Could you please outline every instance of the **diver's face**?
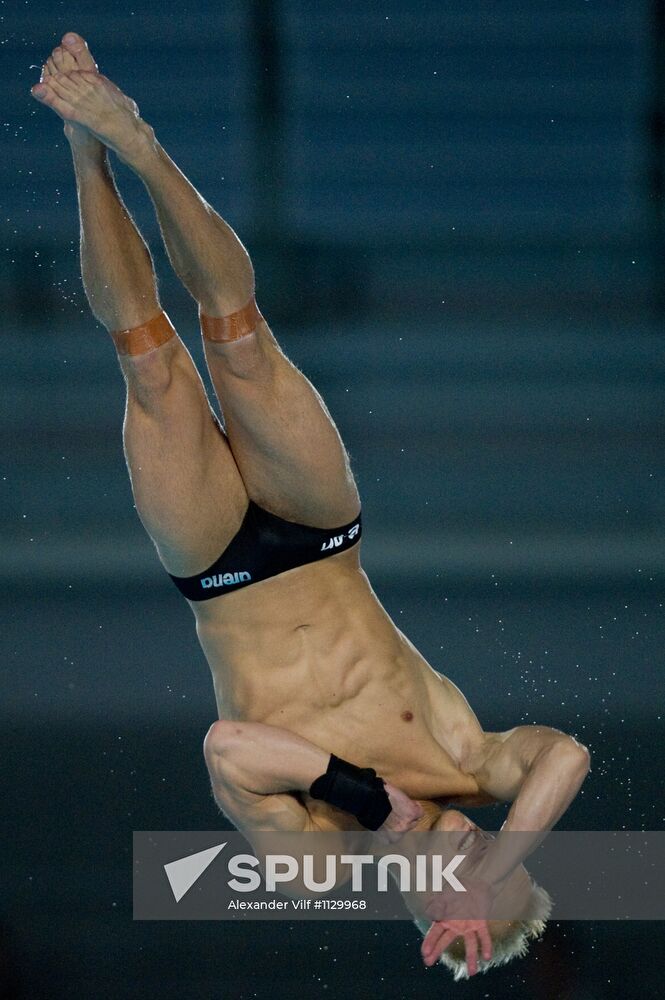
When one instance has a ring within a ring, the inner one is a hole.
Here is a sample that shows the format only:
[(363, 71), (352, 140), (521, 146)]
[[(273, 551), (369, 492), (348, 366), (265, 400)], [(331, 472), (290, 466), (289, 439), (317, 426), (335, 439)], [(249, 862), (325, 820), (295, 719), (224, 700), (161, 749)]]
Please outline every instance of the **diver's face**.
[[(495, 838), (481, 828), (462, 812), (452, 809), (444, 812), (439, 820), (438, 829), (452, 834), (459, 832), (459, 837), (455, 839), (454, 849), (466, 854), (472, 867), (481, 862), (488, 848)], [(500, 894), (504, 907), (520, 909), (525, 906), (531, 891), (531, 880), (523, 865), (519, 863), (503, 883)], [(503, 922), (494, 920), (497, 925)]]

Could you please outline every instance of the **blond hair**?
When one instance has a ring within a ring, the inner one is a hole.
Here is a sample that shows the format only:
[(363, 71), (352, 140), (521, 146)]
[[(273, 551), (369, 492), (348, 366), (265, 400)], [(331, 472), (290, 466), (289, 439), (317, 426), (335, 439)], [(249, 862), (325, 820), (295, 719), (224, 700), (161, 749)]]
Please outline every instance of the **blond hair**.
[[(527, 906), (521, 918), (508, 922), (508, 929), (503, 933), (504, 922), (488, 921), (492, 940), (492, 958), (488, 961), (478, 958), (478, 971), (483, 972), (504, 965), (515, 958), (521, 958), (527, 953), (530, 942), (541, 937), (552, 909), (552, 901), (548, 893), (541, 887), (533, 883)], [(454, 980), (458, 981), (469, 978), (464, 941), (458, 938), (444, 951), (439, 960), (440, 964), (444, 965), (452, 972)], [(415, 922), (424, 937), (432, 924), (427, 921), (417, 919)], [(494, 935), (493, 930), (499, 922), (502, 926), (502, 931)]]

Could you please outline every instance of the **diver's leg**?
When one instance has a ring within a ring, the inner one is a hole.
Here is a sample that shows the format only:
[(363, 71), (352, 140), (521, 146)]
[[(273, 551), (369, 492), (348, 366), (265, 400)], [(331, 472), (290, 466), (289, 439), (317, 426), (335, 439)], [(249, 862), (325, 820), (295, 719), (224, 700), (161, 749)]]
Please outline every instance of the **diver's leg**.
[[(189, 354), (162, 314), (150, 254), (117, 191), (105, 148), (88, 132), (69, 123), (64, 127), (72, 149), (77, 186), (81, 233), (81, 267), (85, 291), (94, 315), (115, 337), (127, 386), (127, 404), (124, 431), (125, 449), (138, 512), (167, 569), (177, 575), (189, 575), (209, 565), (229, 541), (240, 523), (247, 500), (242, 481), (227, 443), (214, 420), (201, 381)], [(56, 51), (51, 58), (55, 70), (64, 57)], [(49, 86), (53, 79), (45, 70), (44, 84)]]
[(262, 317), (255, 312), (246, 322), (243, 335), (232, 341), (210, 339), (205, 333), (212, 326), (206, 317), (237, 316), (254, 298), (254, 271), (246, 250), (229, 225), (204, 200), (155, 141), (133, 162), (155, 204), (164, 241), (174, 268), (200, 307), (207, 363), (223, 414), (228, 438), (249, 495), (260, 504), (287, 519), (322, 527), (335, 527), (349, 522), (358, 514), (359, 498), (346, 451), (337, 429), (320, 395), (306, 378), (286, 357)]
[[(159, 346), (137, 354), (120, 354), (120, 362), (127, 386), (126, 410), (123, 431), (125, 452), (137, 510), (168, 571), (182, 577), (204, 570), (227, 545), (239, 527), (248, 500), (235, 461), (210, 408), (201, 379), (184, 344), (175, 334)], [(81, 256), (84, 284), (93, 312), (109, 331), (133, 330), (161, 313), (149, 255), (116, 192), (108, 163), (73, 147), (81, 214)]]
[[(224, 414), (229, 441), (250, 497), (283, 517), (323, 527), (337, 527), (354, 519), (360, 505), (345, 449), (322, 400), (304, 376), (284, 357), (265, 323), (256, 319), (236, 342), (206, 341), (208, 365)], [(220, 317), (242, 310), (254, 296), (254, 272), (246, 251), (232, 230), (197, 192), (156, 141), (151, 128), (139, 118), (137, 106), (107, 79), (89, 71), (57, 75), (49, 82), (50, 92), (35, 94), (69, 120), (79, 122), (103, 139), (143, 180), (154, 203), (169, 256), (178, 275), (207, 316)]]

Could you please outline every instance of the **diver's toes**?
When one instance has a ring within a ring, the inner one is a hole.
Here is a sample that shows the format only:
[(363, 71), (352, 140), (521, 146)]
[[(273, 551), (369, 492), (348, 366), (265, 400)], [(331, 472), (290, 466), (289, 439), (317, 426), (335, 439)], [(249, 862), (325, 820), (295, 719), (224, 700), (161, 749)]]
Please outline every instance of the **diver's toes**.
[(79, 35), (73, 32), (68, 32), (63, 37), (62, 42), (68, 52), (74, 59), (78, 69), (85, 70), (96, 71), (97, 67), (85, 40)]
[(57, 46), (53, 51), (51, 58), (56, 67), (58, 72), (69, 72), (78, 68), (74, 56), (65, 47)]
[(78, 52), (80, 49), (85, 48), (85, 41), (81, 36), (73, 32), (67, 32), (62, 39), (62, 44), (71, 52)]

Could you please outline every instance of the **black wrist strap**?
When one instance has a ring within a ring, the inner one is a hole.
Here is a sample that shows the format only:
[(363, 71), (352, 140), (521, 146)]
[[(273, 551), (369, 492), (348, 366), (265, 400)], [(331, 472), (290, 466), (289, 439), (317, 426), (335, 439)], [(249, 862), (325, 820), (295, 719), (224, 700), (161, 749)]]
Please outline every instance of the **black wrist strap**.
[(322, 800), (355, 816), (361, 825), (370, 830), (376, 830), (384, 823), (392, 809), (383, 781), (372, 768), (360, 768), (331, 754), (326, 772), (312, 783), (309, 794), (314, 798)]

